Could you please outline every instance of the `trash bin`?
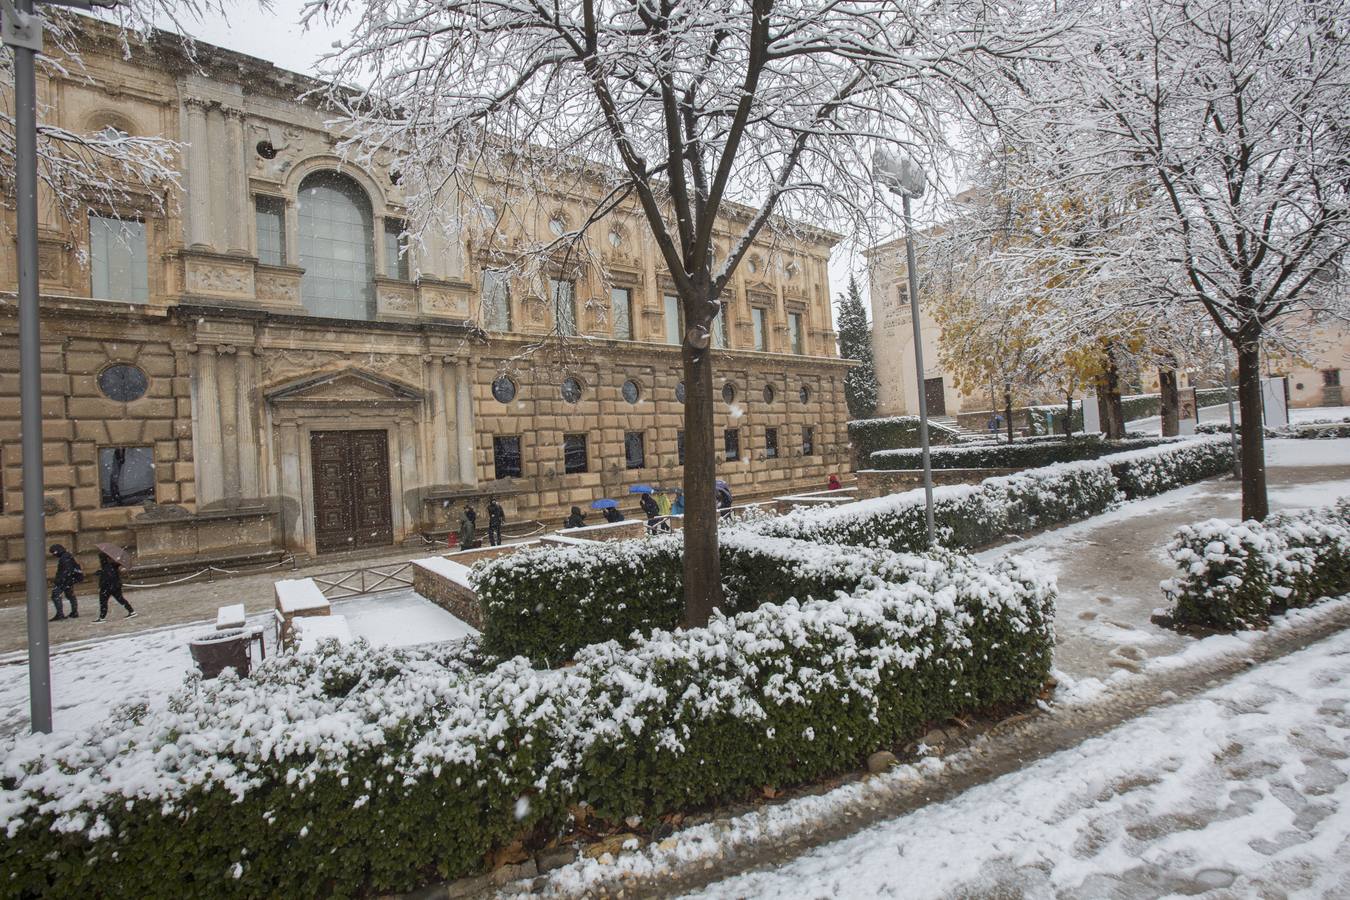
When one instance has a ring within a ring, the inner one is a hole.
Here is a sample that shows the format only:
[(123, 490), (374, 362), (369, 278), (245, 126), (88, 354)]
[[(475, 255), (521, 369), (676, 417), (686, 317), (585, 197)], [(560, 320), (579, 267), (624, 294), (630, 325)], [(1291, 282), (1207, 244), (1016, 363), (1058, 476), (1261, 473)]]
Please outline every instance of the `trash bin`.
[(205, 634), (190, 641), (190, 652), (204, 678), (216, 678), (224, 668), (233, 667), (240, 676), (247, 676), (250, 671), (249, 642), (252, 634), (244, 628)]

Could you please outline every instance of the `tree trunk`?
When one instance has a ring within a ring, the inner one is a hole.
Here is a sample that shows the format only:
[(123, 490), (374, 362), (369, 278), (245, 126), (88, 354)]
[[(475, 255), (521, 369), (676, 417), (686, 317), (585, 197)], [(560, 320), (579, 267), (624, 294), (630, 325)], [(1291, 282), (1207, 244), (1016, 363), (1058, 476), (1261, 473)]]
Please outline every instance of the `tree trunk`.
[(1005, 388), (1004, 398), (1005, 400), (1005, 409), (1006, 425), (1008, 441), (1011, 445), (1014, 439), (1012, 393), (1010, 388)]
[[(682, 354), (685, 389), (685, 435), (684, 492), (685, 496), (683, 569), (686, 627), (706, 626), (712, 612), (722, 601), (717, 529), (719, 520), (715, 494), (716, 459), (715, 451), (712, 347), (696, 349), (683, 339)], [(695, 320), (686, 306), (686, 322)]]
[(1259, 363), (1259, 341), (1255, 338), (1239, 339), (1237, 347), (1238, 363), (1238, 399), (1241, 416), (1240, 428), (1241, 440), (1240, 451), (1243, 519), (1264, 520), (1268, 513), (1267, 482), (1264, 455), (1264, 430)]
[(1161, 421), (1161, 434), (1165, 437), (1179, 435), (1179, 406), (1180, 402), (1177, 372), (1173, 369), (1159, 369)]
[(1066, 394), (1066, 416), (1064, 426), (1064, 433), (1066, 437), (1071, 437), (1073, 433), (1073, 426), (1072, 422), (1073, 410), (1073, 394), (1070, 392)]
[(1118, 440), (1124, 437), (1125, 429), (1120, 383), (1120, 373), (1112, 354), (1108, 350), (1108, 359), (1105, 377), (1098, 387), (1100, 414), (1106, 439)]

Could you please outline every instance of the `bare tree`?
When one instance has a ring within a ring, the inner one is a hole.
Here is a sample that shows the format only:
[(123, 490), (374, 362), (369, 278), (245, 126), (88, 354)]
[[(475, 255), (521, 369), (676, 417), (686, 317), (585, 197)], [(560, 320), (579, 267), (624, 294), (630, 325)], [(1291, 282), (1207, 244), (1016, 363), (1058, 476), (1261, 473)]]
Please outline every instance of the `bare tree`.
[[(514, 252), (542, 259), (585, 250), (587, 231), (613, 215), (630, 216), (648, 231), (682, 306), (686, 326), (681, 347), (685, 386), (685, 582), (687, 623), (703, 624), (721, 599), (714, 500), (713, 361), (709, 346), (720, 297), (754, 242), (865, 227), (890, 200), (871, 184), (869, 161), (878, 144), (897, 143), (930, 164), (945, 146), (946, 113), (980, 107), (979, 90), (998, 62), (1025, 53), (1043, 36), (997, 2), (916, 5), (890, 0), (839, 3), (804, 0), (609, 0), (551, 4), (517, 0), (312, 0), (308, 16), (361, 13), (357, 33), (327, 61), (334, 82), (370, 86), (357, 94), (335, 89), (329, 96), (348, 120), (353, 153), (393, 152), (408, 186), (414, 229), (446, 226), (443, 210), (484, 207), (521, 217), (526, 194), (567, 197), (582, 210), (576, 221), (532, 244), (524, 238)], [(503, 185), (519, 186), (514, 211), (485, 195)], [(720, 248), (715, 236), (724, 228), (732, 235)]]
[(1017, 110), (1010, 134), (1040, 162), (1037, 188), (1049, 196), (1071, 193), (1102, 198), (1116, 213), (1083, 245), (1046, 245), (1042, 261), (1079, 276), (1101, 317), (1129, 310), (1157, 315), (1159, 325), (1181, 328), (1184, 308), (1202, 309), (1237, 351), (1242, 428), (1243, 516), (1261, 520), (1267, 511), (1258, 356), (1264, 342), (1288, 345), (1323, 317), (1345, 314), (1342, 271), (1350, 234), (1350, 2), (1339, 0), (1152, 0), (1103, 4), (1094, 11), (1095, 22), (1077, 32), (1071, 59), (1034, 73), (1024, 82), (1030, 101)]

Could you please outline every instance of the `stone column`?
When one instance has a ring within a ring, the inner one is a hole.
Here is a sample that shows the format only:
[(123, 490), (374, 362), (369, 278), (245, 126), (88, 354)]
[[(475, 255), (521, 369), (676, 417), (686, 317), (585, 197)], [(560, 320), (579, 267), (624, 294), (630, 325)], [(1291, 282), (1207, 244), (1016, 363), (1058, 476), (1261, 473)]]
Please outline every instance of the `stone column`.
[(194, 424), (194, 457), (196, 464), (198, 508), (223, 498), (224, 492), (219, 390), (217, 382), (217, 348), (213, 346), (200, 346), (197, 353), (197, 418)]
[(255, 371), (256, 361), (252, 348), (242, 347), (236, 353), (236, 426), (238, 447), (239, 485), (239, 495), (244, 498), (257, 498), (263, 493), (259, 481), (259, 445), (255, 420), (254, 399)]
[(209, 145), (205, 101), (189, 97), (185, 102), (188, 122), (188, 146), (184, 163), (186, 167), (189, 208), (187, 216), (187, 243), (195, 249), (207, 249), (210, 240), (208, 229), (210, 216)]
[(432, 461), (428, 475), (432, 483), (445, 484), (451, 483), (448, 439), (448, 423), (446, 414), (450, 396), (446, 391), (444, 366), (442, 357), (433, 355), (429, 358), (430, 368), (429, 385), (430, 383), (429, 400), (431, 405)]
[(472, 387), (469, 370), (468, 361), (461, 358), (456, 363), (456, 431), (458, 442), (459, 473), (461, 483), (475, 486), (478, 482), (474, 449), (475, 445), (475, 437), (471, 397)]
[(303, 496), (301, 474), (299, 426), (293, 422), (284, 422), (279, 425), (280, 439), (280, 492), (283, 499), (282, 507), (283, 519), (282, 527), (287, 548), (293, 550), (304, 550)]
[(229, 246), (229, 235), (231, 227), (229, 211), (230, 207), (229, 192), (230, 178), (227, 172), (229, 165), (228, 145), (223, 111), (219, 104), (212, 104), (207, 113), (207, 128), (209, 147), (214, 149), (216, 155), (223, 158), (215, 165), (208, 163), (207, 174), (209, 181), (209, 207), (208, 224), (211, 246), (219, 251)]
[(249, 250), (247, 219), (247, 202), (249, 198), (245, 168), (243, 110), (228, 108), (224, 112), (228, 145), (227, 204), (228, 246), (229, 252), (247, 256)]

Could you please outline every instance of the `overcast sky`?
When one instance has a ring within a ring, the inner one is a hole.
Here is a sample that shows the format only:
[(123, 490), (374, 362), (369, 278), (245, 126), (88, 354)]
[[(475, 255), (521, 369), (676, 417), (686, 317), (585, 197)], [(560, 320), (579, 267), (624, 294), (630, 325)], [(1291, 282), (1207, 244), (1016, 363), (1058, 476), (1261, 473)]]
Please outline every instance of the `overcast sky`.
[[(274, 0), (271, 11), (249, 4), (239, 4), (227, 16), (213, 15), (206, 18), (194, 31), (194, 36), (206, 42), (264, 59), (279, 67), (311, 75), (317, 75), (316, 62), (331, 49), (334, 41), (345, 37), (350, 32), (340, 24), (331, 25), (317, 20), (305, 29), (298, 23), (303, 4), (298, 0)], [(863, 260), (860, 255), (844, 252), (842, 247), (831, 260), (830, 271), (832, 300), (836, 301), (846, 287), (850, 270), (855, 271), (865, 299), (868, 294)]]

